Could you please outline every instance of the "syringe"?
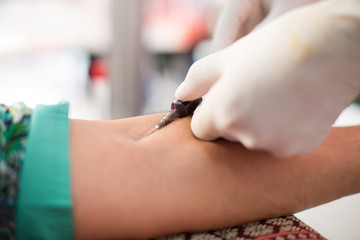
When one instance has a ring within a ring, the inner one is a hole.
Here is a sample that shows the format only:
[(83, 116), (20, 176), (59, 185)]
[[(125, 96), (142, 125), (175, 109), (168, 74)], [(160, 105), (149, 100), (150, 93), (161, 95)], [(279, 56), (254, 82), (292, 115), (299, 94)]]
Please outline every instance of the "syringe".
[(198, 98), (198, 99), (190, 101), (185, 101), (177, 100), (171, 103), (171, 110), (158, 122), (154, 128), (138, 140), (139, 141), (144, 138), (151, 134), (157, 130), (162, 128), (168, 124), (172, 122), (178, 118), (181, 118), (186, 117), (192, 114), (195, 110), (202, 100), (202, 98)]

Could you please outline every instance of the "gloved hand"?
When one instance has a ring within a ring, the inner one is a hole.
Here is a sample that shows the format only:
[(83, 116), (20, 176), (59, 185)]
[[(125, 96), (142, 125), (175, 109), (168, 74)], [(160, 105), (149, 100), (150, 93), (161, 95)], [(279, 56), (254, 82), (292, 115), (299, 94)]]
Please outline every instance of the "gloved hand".
[(193, 100), (206, 94), (201, 104), (194, 113), (191, 125), (192, 130), (197, 137), (207, 140), (212, 140), (220, 137), (243, 143), (247, 148), (266, 150), (283, 157), (310, 151), (319, 145), (327, 135), (332, 125), (340, 113), (359, 93), (360, 85), (360, 0), (326, 0), (291, 11), (253, 31), (233, 44), (196, 62), (190, 69), (184, 82), (180, 85), (175, 94), (177, 99), (186, 100)]
[(221, 14), (213, 37), (213, 51), (218, 51), (230, 45), (240, 38), (251, 32), (254, 28), (256, 29), (288, 11), (304, 5), (316, 2), (321, 0), (292, 0), (288, 1), (280, 0), (229, 0)]

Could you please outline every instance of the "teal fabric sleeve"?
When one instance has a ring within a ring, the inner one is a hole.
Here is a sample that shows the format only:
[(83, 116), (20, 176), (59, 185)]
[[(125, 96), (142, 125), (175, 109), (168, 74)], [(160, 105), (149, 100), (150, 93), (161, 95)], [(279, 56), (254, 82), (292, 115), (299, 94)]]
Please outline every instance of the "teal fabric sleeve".
[(67, 102), (62, 102), (57, 105), (38, 105), (34, 110), (31, 120), (31, 125), (28, 142), (23, 169), (21, 174), (19, 198), (17, 210), (16, 226), (16, 239), (26, 239), (67, 240), (73, 238), (73, 224), (71, 186), (69, 142), (69, 127), (68, 110), (69, 106)]

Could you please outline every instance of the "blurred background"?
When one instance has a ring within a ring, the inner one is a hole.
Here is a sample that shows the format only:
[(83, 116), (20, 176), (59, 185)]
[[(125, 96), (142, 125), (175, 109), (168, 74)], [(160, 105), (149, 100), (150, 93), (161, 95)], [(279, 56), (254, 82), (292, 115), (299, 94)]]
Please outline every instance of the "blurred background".
[(142, 114), (167, 111), (174, 98), (174, 91), (183, 79), (192, 62), (210, 52), (209, 38), (220, 7), (220, 1), (184, 0), (123, 0), (119, 1), (105, 0), (6, 0), (0, 2), (0, 95), (3, 103), (9, 104), (20, 100), (32, 107), (39, 103), (52, 104), (64, 99), (68, 100), (71, 106), (70, 113), (71, 118), (101, 119), (122, 118)]
[[(221, 7), (226, 0), (0, 0), (0, 103), (11, 104), (20, 100), (32, 107), (39, 103), (46, 104), (54, 104), (62, 100), (68, 100), (70, 104), (70, 117), (95, 120), (121, 118), (151, 113), (167, 111), (174, 98), (174, 91), (184, 78), (189, 67), (192, 63), (211, 52), (211, 36)], [(330, 239), (359, 239), (360, 233), (358, 226), (360, 222), (360, 198), (358, 194), (297, 214), (298, 217)], [(339, 118), (337, 125), (348, 125), (360, 123), (360, 109), (355, 105), (351, 105)]]

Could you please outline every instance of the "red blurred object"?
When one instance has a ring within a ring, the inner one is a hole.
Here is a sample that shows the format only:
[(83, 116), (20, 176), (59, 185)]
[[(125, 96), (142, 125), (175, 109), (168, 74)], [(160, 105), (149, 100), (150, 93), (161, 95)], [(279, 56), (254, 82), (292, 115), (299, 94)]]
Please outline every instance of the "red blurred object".
[(90, 80), (93, 82), (98, 81), (108, 81), (109, 72), (108, 69), (108, 63), (105, 59), (101, 58), (93, 58), (90, 64), (89, 73)]
[(146, 2), (144, 15), (143, 32), (143, 39), (145, 47), (152, 52), (170, 53), (179, 52), (188, 52), (200, 41), (208, 36), (208, 25), (206, 15), (204, 10), (199, 2), (195, 0), (152, 0)]

